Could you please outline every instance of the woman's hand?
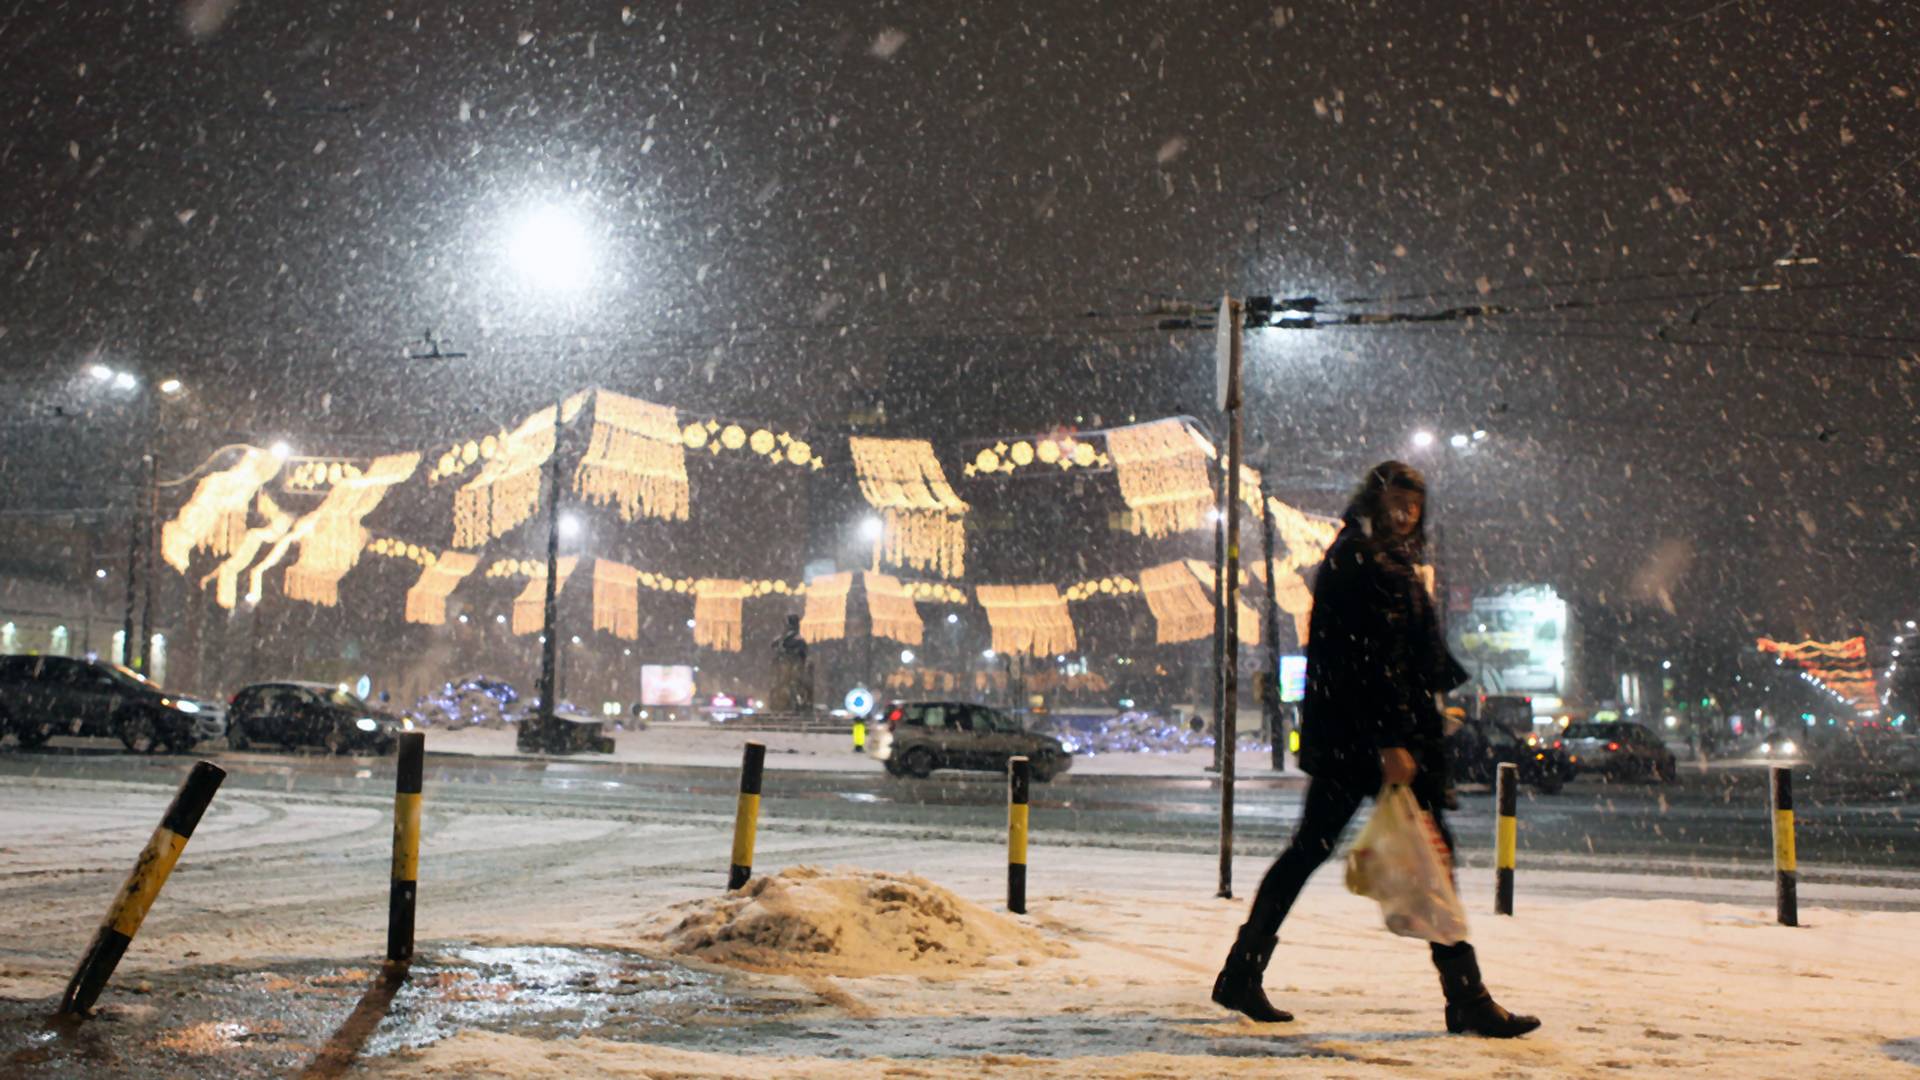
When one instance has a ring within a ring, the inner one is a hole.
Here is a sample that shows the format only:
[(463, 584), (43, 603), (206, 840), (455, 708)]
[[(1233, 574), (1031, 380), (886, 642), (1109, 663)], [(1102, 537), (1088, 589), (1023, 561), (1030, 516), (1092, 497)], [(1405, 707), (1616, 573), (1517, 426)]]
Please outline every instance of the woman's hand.
[(1389, 784), (1406, 784), (1411, 782), (1417, 773), (1417, 766), (1411, 754), (1405, 748), (1393, 747), (1384, 749), (1380, 753), (1381, 767), (1384, 781)]

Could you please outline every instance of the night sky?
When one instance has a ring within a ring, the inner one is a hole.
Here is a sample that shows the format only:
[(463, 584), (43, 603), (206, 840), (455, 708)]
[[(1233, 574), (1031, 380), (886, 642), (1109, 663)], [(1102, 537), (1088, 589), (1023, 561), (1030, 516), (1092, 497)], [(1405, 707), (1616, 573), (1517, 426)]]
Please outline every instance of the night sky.
[[(599, 384), (688, 409), (843, 433), (850, 414), (885, 408), (881, 432), (934, 438), (957, 467), (981, 438), (1182, 413), (1210, 416), (1212, 335), (1155, 329), (1153, 304), (1237, 293), (1319, 297), (1328, 312), (1419, 313), (1478, 303), (1518, 309), (1493, 316), (1249, 335), (1249, 443), (1292, 502), (1328, 513), (1372, 461), (1403, 455), (1431, 471), (1448, 575), (1461, 585), (1547, 580), (1612, 618), (1727, 649), (1752, 635), (1873, 635), (1915, 613), (1915, 334), (1904, 317), (1920, 290), (1913, 193), (1920, 180), (1920, 64), (1911, 6), (1893, 3), (1455, 4), (1104, 3), (265, 4), (13, 3), (1, 11), (0, 379), (11, 401), (0, 437), (0, 497), (19, 510), (110, 503), (121, 495), (139, 407), (109, 402), (79, 374), (97, 359), (191, 387), (164, 410), (162, 459), (192, 462), (226, 441), (286, 437), (312, 453), (411, 448), (510, 422), (560, 391)], [(983, 580), (1066, 580), (1144, 561), (1105, 529), (1114, 491), (1009, 480), (986, 497), (1029, 524), (980, 545)], [(515, 222), (549, 204), (587, 221), (594, 254), (588, 285), (562, 300), (526, 289), (509, 262)], [(738, 539), (742, 510), (659, 542), (691, 559)], [(456, 362), (403, 359), (428, 329), (471, 355)], [(1478, 428), (1490, 436), (1465, 455), (1444, 440)], [(1422, 427), (1442, 438), (1424, 453), (1407, 442)]]

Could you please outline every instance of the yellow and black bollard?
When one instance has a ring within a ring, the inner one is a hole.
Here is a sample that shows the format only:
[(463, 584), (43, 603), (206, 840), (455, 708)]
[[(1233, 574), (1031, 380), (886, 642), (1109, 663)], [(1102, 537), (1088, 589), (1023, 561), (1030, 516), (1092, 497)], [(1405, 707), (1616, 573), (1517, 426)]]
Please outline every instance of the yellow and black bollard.
[(852, 726), (852, 750), (856, 753), (863, 753), (866, 741), (866, 724), (864, 719), (856, 719)]
[(59, 1012), (85, 1014), (91, 1010), (140, 927), (146, 915), (223, 780), (226, 772), (207, 761), (198, 762), (181, 786), (118, 893), (63, 995)]
[(422, 813), (424, 732), (401, 732), (398, 741), (387, 959), (390, 964), (407, 964), (413, 956)]
[(1517, 766), (1511, 762), (1498, 765), (1496, 789), (1497, 808), (1495, 913), (1499, 915), (1513, 915), (1517, 836)]
[(765, 745), (757, 742), (746, 742), (744, 751), (728, 885), (730, 891), (743, 887), (751, 877), (765, 757)]
[(1791, 782), (1791, 767), (1776, 764), (1771, 770), (1771, 800), (1773, 812), (1773, 843), (1776, 885), (1777, 921), (1784, 926), (1797, 926), (1797, 866), (1794, 815)]
[(1024, 756), (1015, 756), (1009, 759), (1008, 852), (1008, 911), (1023, 915), (1026, 911), (1026, 897), (1031, 769), (1030, 760)]

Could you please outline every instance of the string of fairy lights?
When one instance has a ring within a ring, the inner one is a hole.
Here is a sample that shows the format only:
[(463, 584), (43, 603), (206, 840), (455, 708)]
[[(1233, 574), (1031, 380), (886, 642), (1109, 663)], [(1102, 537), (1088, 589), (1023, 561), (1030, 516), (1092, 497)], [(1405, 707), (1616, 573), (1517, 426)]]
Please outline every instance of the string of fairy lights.
[[(514, 633), (539, 631), (547, 573), (545, 561), (488, 554), (487, 549), (540, 512), (565, 425), (585, 420), (588, 436), (566, 482), (573, 498), (625, 521), (687, 521), (694, 498), (685, 462), (689, 453), (754, 460), (769, 468), (819, 471), (827, 462), (814, 441), (788, 430), (707, 416), (686, 417), (676, 408), (598, 388), (581, 391), (505, 426), (427, 451), (390, 454), (372, 460), (308, 459), (286, 468), (279, 455), (247, 447), (237, 463), (205, 476), (162, 533), (167, 562), (185, 575), (196, 552), (222, 559), (199, 583), (213, 586), (216, 603), (232, 609), (244, 574), (250, 604), (262, 602), (268, 574), (299, 550), (280, 578), (288, 599), (323, 606), (337, 605), (340, 581), (369, 555), (418, 568), (403, 609), (406, 622), (440, 626), (455, 592), (470, 580), (523, 579), (525, 585), (510, 607)], [(1213, 569), (1192, 559), (1066, 583), (965, 584), (968, 506), (951, 485), (931, 439), (854, 437), (844, 444), (863, 498), (880, 521), (874, 570), (860, 572), (874, 635), (917, 645), (924, 631), (917, 604), (979, 604), (989, 617), (997, 652), (1049, 655), (1070, 651), (1077, 639), (1069, 605), (1100, 599), (1143, 596), (1165, 644), (1196, 640), (1212, 633)], [(968, 479), (1036, 468), (1110, 470), (1118, 478), (1125, 530), (1150, 540), (1211, 527), (1215, 513), (1215, 447), (1185, 419), (1174, 417), (1099, 432), (1001, 440), (980, 449), (961, 469)], [(604, 558), (575, 556), (558, 561), (557, 591), (580, 571), (591, 581), (595, 630), (635, 641), (641, 590), (693, 597), (695, 642), (703, 648), (739, 651), (744, 602), (769, 595), (805, 599), (802, 633), (814, 642), (845, 636), (852, 572), (799, 581), (665, 573)], [(1274, 570), (1278, 604), (1301, 621), (1307, 606), (1301, 570), (1319, 560), (1337, 525), (1269, 498), (1264, 506), (1281, 541)], [(364, 522), (399, 487), (451, 488), (452, 536), (445, 546), (371, 531)], [(1234, 585), (1243, 642), (1258, 643), (1260, 621), (1238, 592), (1265, 568)], [(320, 495), (319, 505), (300, 515), (285, 511), (266, 489), (278, 477), (278, 494)], [(1259, 472), (1243, 468), (1242, 489), (1255, 512), (1263, 510)], [(916, 581), (880, 571), (882, 565), (920, 575)]]

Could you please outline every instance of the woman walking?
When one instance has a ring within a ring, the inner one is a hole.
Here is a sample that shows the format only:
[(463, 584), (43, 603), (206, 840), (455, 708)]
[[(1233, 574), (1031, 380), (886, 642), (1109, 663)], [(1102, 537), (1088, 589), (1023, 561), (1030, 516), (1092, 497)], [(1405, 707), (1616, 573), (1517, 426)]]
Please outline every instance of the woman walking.
[[(1443, 721), (1435, 697), (1465, 683), (1467, 674), (1448, 652), (1431, 595), (1418, 574), (1425, 547), (1425, 481), (1415, 468), (1390, 460), (1369, 471), (1345, 512), (1343, 528), (1326, 554), (1315, 579), (1307, 648), (1307, 685), (1301, 728), (1301, 766), (1310, 776), (1301, 822), (1289, 846), (1268, 871), (1211, 994), (1214, 1002), (1265, 1023), (1293, 1019), (1270, 1003), (1261, 983), (1282, 923), (1308, 877), (1328, 858), (1358, 808), (1386, 783), (1408, 784), (1452, 850), (1453, 839), (1443, 817), (1447, 773)], [(1463, 943), (1429, 946), (1444, 992), (1446, 1027), (1451, 1032), (1510, 1039), (1538, 1028), (1538, 1019), (1510, 1013), (1496, 1003), (1483, 985), (1473, 947)]]

